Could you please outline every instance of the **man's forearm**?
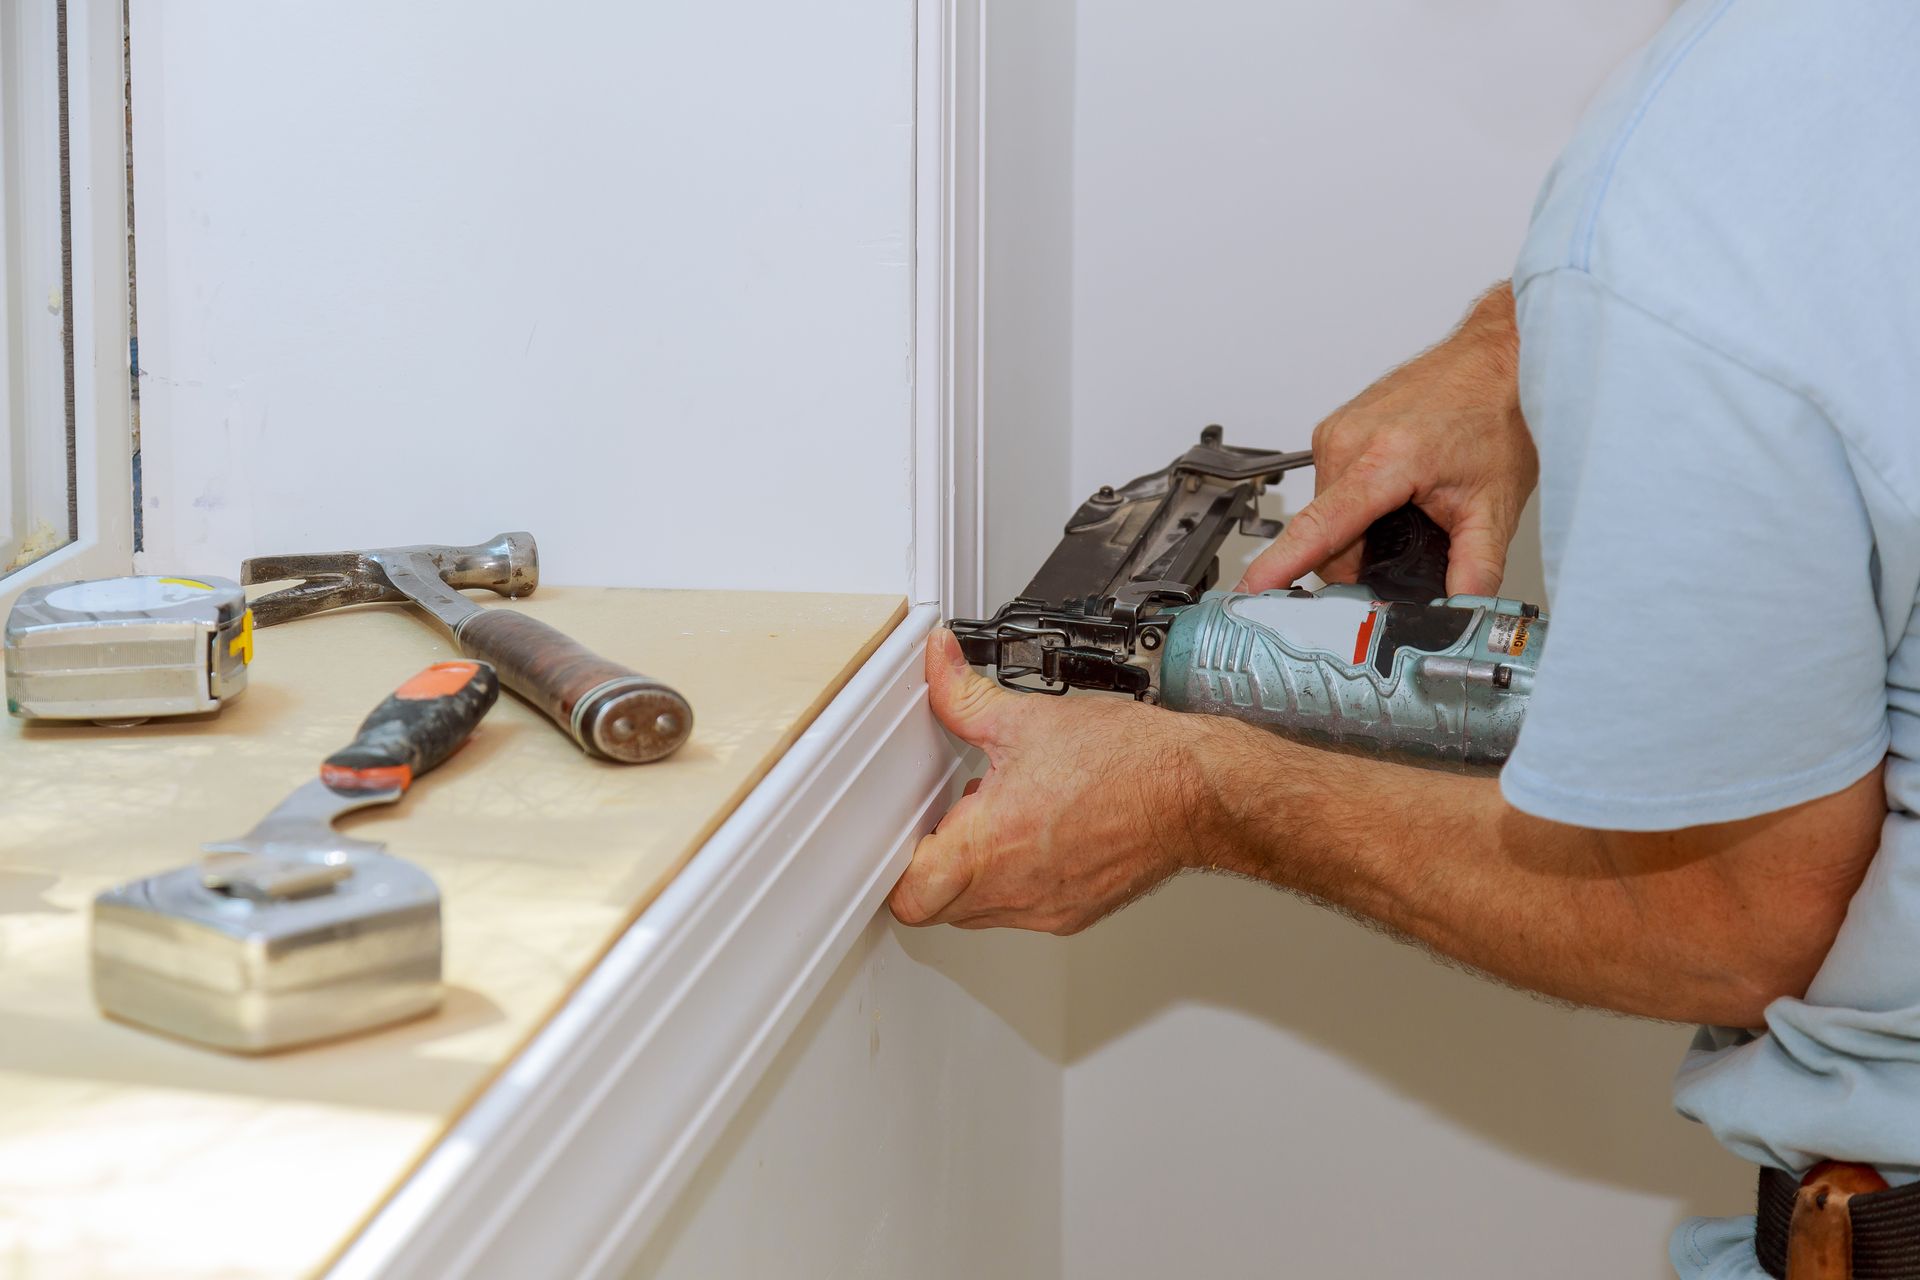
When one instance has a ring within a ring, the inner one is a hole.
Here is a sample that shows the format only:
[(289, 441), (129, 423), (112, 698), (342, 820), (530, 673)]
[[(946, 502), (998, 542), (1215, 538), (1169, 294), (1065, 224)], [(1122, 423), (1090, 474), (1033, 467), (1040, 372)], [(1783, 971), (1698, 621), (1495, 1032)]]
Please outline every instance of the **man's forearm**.
[(1877, 838), (1877, 778), (1786, 815), (1682, 832), (1633, 834), (1592, 831), (1532, 818), (1505, 804), (1494, 779), (1421, 770), (1305, 747), (1227, 721), (1210, 721), (1195, 728), (1192, 764), (1194, 839), (1204, 863), (1271, 881), (1369, 918), (1454, 960), (1548, 996), (1649, 1017), (1753, 1026), (1771, 998), (1801, 993), (1828, 947)]

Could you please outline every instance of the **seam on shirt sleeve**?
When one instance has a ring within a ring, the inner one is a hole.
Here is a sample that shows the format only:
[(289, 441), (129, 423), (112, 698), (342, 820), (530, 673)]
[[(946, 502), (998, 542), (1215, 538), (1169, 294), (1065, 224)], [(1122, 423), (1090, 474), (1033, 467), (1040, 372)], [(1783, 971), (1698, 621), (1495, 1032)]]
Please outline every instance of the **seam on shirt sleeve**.
[(1890, 744), (1890, 729), (1884, 718), (1878, 730), (1853, 748), (1806, 770), (1733, 786), (1651, 798), (1630, 791), (1585, 789), (1561, 785), (1530, 769), (1510, 764), (1500, 772), (1502, 796), (1513, 806), (1535, 817), (1598, 830), (1644, 831), (1667, 830), (1754, 817), (1836, 793), (1865, 776), (1885, 756)]
[[(1576, 266), (1559, 266), (1533, 275), (1515, 289), (1516, 306), (1536, 282), (1553, 276), (1579, 277), (1612, 302), (1631, 310), (1709, 354), (1798, 398), (1817, 413), (1838, 437), (1886, 476), (1901, 470), (1868, 435), (1849, 429), (1829, 402), (1817, 392), (1757, 355), (1743, 354), (1724, 341), (1705, 334), (1685, 322), (1639, 300), (1597, 274)], [(1920, 501), (1894, 485), (1884, 485), (1884, 493), (1908, 515), (1920, 522)]]
[(1611, 144), (1569, 250), (1571, 264), (1584, 271), (1590, 266), (1600, 213), (1622, 155), (1655, 101), (1673, 75), (1732, 5), (1733, 0), (1721, 0), (1716, 7), (1672, 54), (1660, 69)]
[[(1803, 401), (1823, 417), (1836, 432), (1844, 436), (1828, 407), (1814, 392), (1780, 370), (1767, 367), (1765, 363), (1737, 352), (1685, 323), (1637, 299), (1598, 274), (1578, 266), (1561, 266), (1537, 273), (1528, 279), (1525, 288), (1530, 288), (1538, 281), (1551, 277), (1579, 277), (1611, 301), (1634, 312), (1710, 355), (1778, 388)], [(1524, 290), (1516, 294), (1516, 304)]]

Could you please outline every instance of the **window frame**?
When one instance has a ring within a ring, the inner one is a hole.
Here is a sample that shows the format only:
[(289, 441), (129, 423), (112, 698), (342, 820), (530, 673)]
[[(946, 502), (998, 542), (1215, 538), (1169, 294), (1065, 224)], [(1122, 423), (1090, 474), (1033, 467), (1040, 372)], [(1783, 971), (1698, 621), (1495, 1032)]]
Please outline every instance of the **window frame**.
[[(75, 537), (65, 545), (0, 579), (0, 608), (8, 607), (21, 590), (40, 583), (129, 573), (133, 563), (133, 469), (126, 87), (125, 70), (125, 20), (120, 0), (65, 0), (70, 263), (72, 339)], [(10, 44), (0, 49), (0, 75), (57, 75), (59, 68), (12, 64), (21, 51)]]
[(12, 562), (36, 536), (24, 523), (34, 519), (67, 543), (73, 535), (68, 505), (71, 488), (64, 327), (66, 307), (62, 249), (59, 46), (58, 0), (21, 0), (0, 9), (0, 185), (0, 291), (9, 303), (0, 310), (0, 394), (9, 428), (0, 461), (0, 567)]

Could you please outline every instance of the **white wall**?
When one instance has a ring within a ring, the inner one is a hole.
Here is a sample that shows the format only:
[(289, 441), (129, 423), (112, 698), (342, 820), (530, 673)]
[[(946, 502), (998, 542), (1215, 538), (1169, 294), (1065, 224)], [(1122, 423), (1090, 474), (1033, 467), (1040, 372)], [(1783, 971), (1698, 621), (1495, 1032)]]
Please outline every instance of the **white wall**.
[[(1065, 1273), (1073, 1280), (1190, 1276), (1622, 1278), (1664, 1276), (1665, 1234), (1681, 1213), (1748, 1208), (1749, 1172), (1670, 1111), (1666, 1089), (1687, 1032), (1548, 1007), (1450, 970), (1312, 907), (1242, 882), (1189, 878), (1069, 943)], [(1207, 422), (1226, 423), (1230, 442), (1305, 448), (1314, 422), (1387, 368), (1440, 337), (1478, 291), (1509, 272), (1539, 180), (1602, 75), (1666, 16), (1665, 0), (1485, 0), (1469, 5), (1400, 0), (1338, 5), (1304, 0), (1102, 0), (1077, 6), (1075, 39), (1071, 344), (1071, 484), (1057, 496), (1061, 516), (1094, 487), (1161, 466)], [(1538, 593), (1537, 548), (1527, 547), (1509, 588)], [(1304, 476), (1284, 494), (1297, 507), (1312, 491)]]
[[(1669, 0), (1375, 0), (1337, 5), (1306, 0), (1201, 0), (1173, 6), (1142, 0), (1099, 0), (1079, 5), (1074, 86), (1073, 495), (1162, 465), (1209, 421), (1226, 424), (1228, 441), (1304, 449), (1316, 422), (1382, 372), (1443, 336), (1478, 292), (1509, 274), (1540, 182), (1585, 102), (1607, 71), (1664, 19)], [(1302, 502), (1312, 483), (1304, 476), (1289, 486)]]
[(1669, 1084), (1689, 1031), (1550, 1006), (1455, 970), (1316, 907), (1241, 881), (1189, 877), (1069, 943), (1065, 1275), (1072, 1280), (1154, 1280), (1171, 1275), (1446, 1280), (1645, 1280), (1666, 1276), (1666, 1234), (1681, 1214), (1750, 1212), (1753, 1174), (1669, 1110)]
[(534, 7), (497, 0), (132, 6), (147, 567), (232, 573), (246, 554), (425, 541), (474, 541), (513, 526), (538, 534), (548, 581), (621, 585), (903, 590), (908, 586), (910, 497), (910, 269), (914, 53), (911, 0)]
[(1063, 969), (1054, 938), (905, 930), (883, 917), (870, 924), (630, 1271), (635, 1280), (713, 1280), (724, 1277), (802, 1280), (1050, 1280), (1061, 1275), (1061, 1171), (1060, 1042), (1065, 1022)]
[(1074, 106), (1075, 6), (1072, 0), (987, 0), (985, 388), (983, 407), (987, 595), (990, 607), (1010, 598), (1025, 586), (1074, 507), (1072, 466), (1074, 277)]

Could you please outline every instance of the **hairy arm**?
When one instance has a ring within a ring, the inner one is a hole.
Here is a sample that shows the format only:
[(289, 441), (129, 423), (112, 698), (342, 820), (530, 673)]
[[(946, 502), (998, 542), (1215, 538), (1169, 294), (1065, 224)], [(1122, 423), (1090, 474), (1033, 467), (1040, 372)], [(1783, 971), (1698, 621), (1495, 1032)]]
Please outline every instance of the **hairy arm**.
[(1439, 953), (1515, 985), (1574, 1002), (1655, 1018), (1755, 1027), (1771, 999), (1802, 995), (1828, 949), (1878, 842), (1886, 805), (1878, 769), (1836, 794), (1753, 819), (1667, 832), (1615, 832), (1572, 827), (1526, 815), (1504, 802), (1495, 780), (1418, 770), (1301, 747), (1238, 725), (1212, 722), (1196, 730), (1189, 795), (1199, 860), (1293, 889), (1379, 923)]
[(949, 632), (934, 633), (926, 667), (933, 709), (950, 730), (988, 755), (989, 773), (921, 844), (889, 902), (902, 922), (1078, 932), (1184, 868), (1211, 868), (1254, 876), (1374, 921), (1449, 958), (1547, 996), (1647, 1017), (1757, 1027), (1771, 999), (1802, 994), (1829, 947), (1877, 844), (1886, 804), (1877, 770), (1837, 793), (1758, 818), (1668, 832), (1634, 833), (1582, 829), (1534, 818), (1507, 805), (1494, 779), (1423, 770), (1302, 746), (1240, 723), (1103, 698), (1040, 699), (1008, 693), (969, 668)]

